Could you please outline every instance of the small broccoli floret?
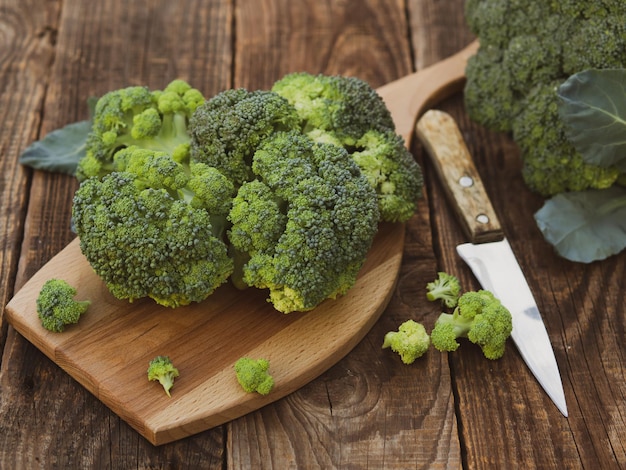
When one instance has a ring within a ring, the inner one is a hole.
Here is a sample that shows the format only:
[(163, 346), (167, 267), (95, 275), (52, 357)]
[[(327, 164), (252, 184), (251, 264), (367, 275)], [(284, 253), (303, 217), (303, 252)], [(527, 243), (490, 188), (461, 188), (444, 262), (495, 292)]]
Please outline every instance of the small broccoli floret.
[(389, 348), (400, 355), (402, 362), (406, 364), (412, 364), (415, 360), (423, 355), (428, 349), (430, 345), (430, 338), (423, 325), (412, 320), (407, 320), (399, 326), (398, 331), (392, 331), (387, 333), (384, 338), (382, 348)]
[(257, 360), (246, 357), (242, 357), (236, 361), (234, 368), (236, 373), (236, 377), (243, 390), (249, 393), (257, 392), (262, 395), (268, 395), (272, 390), (274, 386), (274, 379), (268, 372), (270, 364), (268, 360), (262, 359)]
[(583, 163), (582, 158), (564, 138), (563, 125), (557, 111), (556, 87), (573, 74), (587, 69), (624, 67), (626, 63), (626, 4), (621, 0), (608, 0), (587, 2), (576, 0), (551, 1), (535, 0), (470, 0), (465, 3), (465, 11), (468, 24), (480, 41), (479, 51), (467, 62), (464, 93), (466, 108), (470, 117), (477, 122), (497, 131), (513, 132), (513, 138), (520, 148), (524, 166), (523, 176), (530, 189), (547, 197), (561, 192), (608, 188), (619, 180), (621, 175), (615, 168), (602, 168)]
[(179, 372), (168, 356), (158, 356), (150, 361), (147, 373), (149, 381), (158, 381), (163, 387), (167, 395), (171, 397), (170, 391), (174, 384), (175, 378), (179, 377)]
[(427, 284), (427, 292), (426, 296), (429, 301), (441, 300), (446, 306), (452, 308), (456, 307), (459, 298), (461, 294), (461, 287), (458, 278), (445, 272), (439, 272), (437, 279)]
[(118, 152), (113, 160), (116, 171), (101, 178), (90, 178), (82, 182), (74, 197), (73, 217), (82, 252), (115, 297), (131, 301), (148, 296), (163, 306), (176, 307), (203, 300), (230, 277), (233, 266), (224, 237), (227, 224), (226, 218), (235, 192), (232, 183), (216, 170), (193, 165), (189, 168), (175, 161), (166, 153), (134, 147), (129, 147)]
[(378, 194), (381, 221), (405, 222), (414, 214), (417, 201), (420, 197), (423, 184), (421, 169), (405, 146), (403, 138), (395, 133), (395, 127), (390, 113), (383, 100), (369, 84), (356, 77), (315, 75), (305, 73), (296, 73), (285, 76), (274, 84), (272, 90), (285, 97), (295, 108), (302, 121), (302, 131), (318, 143), (331, 144), (345, 148)]
[(119, 149), (131, 146), (164, 152), (181, 160), (188, 154), (190, 139), (188, 128), (189, 119), (199, 105), (205, 101), (203, 95), (184, 81), (174, 80), (162, 90), (150, 91), (147, 87), (135, 86), (112, 91), (102, 96), (97, 102), (93, 118), (92, 130), (87, 140), (85, 157), (79, 162), (76, 175), (80, 182), (90, 177), (101, 177), (113, 171), (112, 167), (114, 155)]
[(434, 347), (441, 351), (455, 351), (460, 345), (457, 338), (468, 338), (471, 342), (480, 346), (485, 357), (489, 359), (499, 359), (504, 354), (506, 341), (512, 330), (512, 319), (510, 313), (490, 291), (481, 290), (466, 292), (459, 298), (458, 304), (452, 314), (442, 313), (437, 320), (431, 334), (431, 340)]
[(281, 95), (265, 90), (250, 91), (243, 89), (232, 89), (224, 91), (209, 99), (196, 110), (190, 122), (191, 143), (190, 148), (192, 160), (218, 168), (237, 185), (253, 178), (250, 170), (253, 154), (263, 141), (275, 132), (299, 129), (299, 119), (293, 107)]
[(276, 133), (264, 142), (254, 155), (252, 166), (256, 179), (241, 186), (234, 200), (229, 219), (232, 224), (229, 234), (229, 241), (245, 262), (241, 273), (243, 284), (269, 290), (269, 299), (276, 309), (285, 313), (311, 310), (324, 300), (342, 295), (353, 286), (377, 231), (379, 215), (376, 194), (342, 147), (318, 144), (299, 132)]
[(48, 330), (54, 332), (63, 332), (67, 325), (74, 324), (78, 322), (81, 316), (89, 308), (90, 300), (78, 301), (73, 298), (77, 292), (67, 281), (60, 279), (50, 279), (45, 282), (40, 291), (36, 303), (36, 308), (43, 327)]

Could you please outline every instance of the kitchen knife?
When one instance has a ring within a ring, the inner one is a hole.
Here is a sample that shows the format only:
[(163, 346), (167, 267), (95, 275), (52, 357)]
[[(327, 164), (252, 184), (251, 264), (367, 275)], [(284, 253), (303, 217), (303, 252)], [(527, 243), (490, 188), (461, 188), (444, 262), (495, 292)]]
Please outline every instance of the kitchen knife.
[(419, 120), (416, 127), (417, 134), (430, 157), (470, 241), (457, 247), (457, 252), (469, 266), (484, 289), (491, 291), (511, 311), (513, 323), (512, 337), (522, 357), (538, 381), (565, 417), (568, 413), (561, 378), (550, 340), (532, 293), (500, 225), (460, 131), (452, 117), (446, 113), (436, 110), (428, 110)]

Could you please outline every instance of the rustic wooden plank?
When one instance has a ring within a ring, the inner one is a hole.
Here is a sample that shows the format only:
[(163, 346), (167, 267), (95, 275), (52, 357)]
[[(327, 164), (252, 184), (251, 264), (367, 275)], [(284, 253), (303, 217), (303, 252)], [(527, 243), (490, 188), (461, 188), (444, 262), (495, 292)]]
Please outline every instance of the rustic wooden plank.
[[(283, 400), (233, 422), (228, 427), (228, 460), (233, 468), (284, 468), (285, 462), (291, 462), (293, 467), (337, 468), (343, 466), (359, 468), (459, 468), (461, 456), (446, 356), (433, 353), (409, 367), (401, 363), (396, 355), (381, 352), (382, 338), (387, 331), (394, 330), (406, 319), (413, 318), (419, 321), (434, 313), (432, 305), (424, 305), (424, 285), (435, 275), (436, 267), (430, 236), (428, 204), (425, 198), (416, 217), (408, 224), (404, 261), (395, 295), (383, 316), (366, 337), (348, 356), (317, 380)], [(363, 2), (297, 2), (277, 1), (260, 12), (254, 1), (237, 2), (237, 38), (235, 84), (253, 89), (270, 87), (273, 82), (287, 73), (297, 71), (358, 76), (376, 87), (411, 72), (411, 56), (405, 32), (407, 28), (403, 3), (370, 0)]]
[[(196, 0), (174, 2), (145, 0), (130, 2), (111, 0), (99, 2), (65, 1), (60, 12), (52, 2), (20, 2), (7, 0), (0, 22), (5, 23), (4, 11), (14, 12), (11, 21), (28, 33), (13, 47), (28, 74), (15, 74), (20, 61), (6, 69), (12, 81), (23, 79), (14, 86), (19, 93), (12, 98), (12, 111), (26, 105), (19, 120), (34, 124), (18, 126), (23, 135), (11, 145), (23, 147), (23, 143), (38, 137), (33, 131), (42, 115), (41, 135), (69, 122), (87, 117), (86, 99), (118, 87), (143, 84), (157, 89), (176, 77), (186, 79), (208, 95), (231, 86), (232, 4), (228, 1), (203, 2)], [(182, 466), (189, 464), (194, 468), (223, 468), (223, 434), (220, 428), (157, 450), (10, 328), (2, 365), (0, 405), (0, 468), (6, 468), (116, 468)], [(69, 210), (60, 208), (69, 208), (76, 183), (72, 177), (35, 172), (31, 190), (19, 271), (16, 282), (17, 288), (74, 237), (69, 228)], [(32, 76), (43, 64), (28, 56), (37, 53), (53, 66)], [(50, 35), (57, 39), (50, 52), (45, 48)], [(47, 21), (49, 15), (58, 18), (58, 24)], [(50, 83), (46, 91), (44, 78), (48, 74)], [(45, 92), (45, 106), (40, 107)], [(30, 27), (33, 17), (38, 23)]]

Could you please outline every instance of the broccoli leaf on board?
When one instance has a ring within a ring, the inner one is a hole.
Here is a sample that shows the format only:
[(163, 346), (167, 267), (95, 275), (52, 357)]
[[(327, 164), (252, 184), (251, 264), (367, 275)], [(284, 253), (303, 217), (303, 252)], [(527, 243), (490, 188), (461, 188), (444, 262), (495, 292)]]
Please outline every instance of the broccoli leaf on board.
[(597, 260), (601, 260), (618, 253), (626, 247), (626, 188), (616, 186), (601, 190), (589, 190), (577, 192), (561, 193), (546, 201), (543, 207), (535, 213), (535, 219), (539, 228), (548, 242), (552, 244), (561, 256), (571, 261), (589, 263)]
[(597, 165), (603, 167), (616, 167), (622, 172), (626, 171), (626, 69), (589, 69), (573, 75), (558, 88), (559, 105), (559, 114), (564, 124), (567, 138), (582, 155), (586, 163)]
[(28, 166), (34, 169), (52, 172), (57, 172), (74, 175), (78, 162), (82, 159), (85, 154), (86, 149), (85, 145), (87, 137), (91, 129), (91, 121), (85, 120), (66, 125), (62, 128), (53, 131), (49, 133), (42, 139), (31, 144), (19, 157), (19, 162), (23, 165)]

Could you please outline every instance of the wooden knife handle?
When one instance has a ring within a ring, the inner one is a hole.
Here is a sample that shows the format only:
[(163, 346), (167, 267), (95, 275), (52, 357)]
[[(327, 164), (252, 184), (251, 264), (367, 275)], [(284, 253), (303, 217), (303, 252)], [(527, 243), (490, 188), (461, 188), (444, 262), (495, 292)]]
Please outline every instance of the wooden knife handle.
[(462, 135), (454, 119), (447, 113), (437, 110), (428, 110), (419, 120), (416, 127), (417, 134), (433, 163), (466, 234), (472, 243), (480, 243), (501, 240), (504, 236), (500, 223), (495, 213)]

